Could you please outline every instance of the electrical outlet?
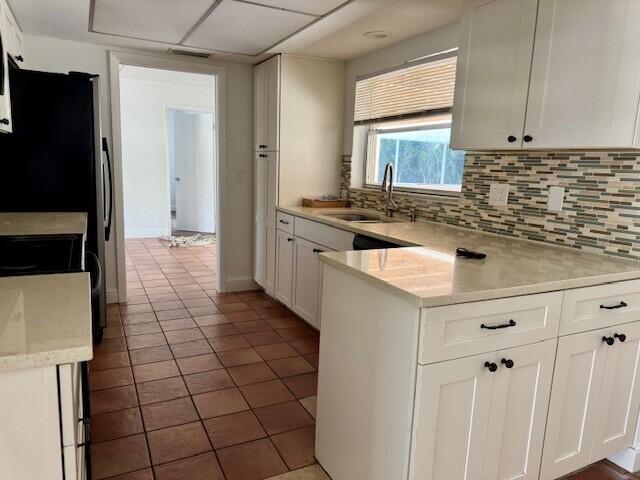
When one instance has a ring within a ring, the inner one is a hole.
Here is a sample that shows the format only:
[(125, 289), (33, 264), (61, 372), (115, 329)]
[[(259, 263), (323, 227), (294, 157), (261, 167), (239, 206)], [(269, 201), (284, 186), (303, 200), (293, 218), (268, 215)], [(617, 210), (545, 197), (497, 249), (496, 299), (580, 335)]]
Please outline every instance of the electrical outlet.
[(508, 198), (510, 185), (503, 183), (494, 183), (490, 184), (489, 205), (496, 206), (506, 206), (508, 203)]
[(561, 186), (551, 186), (549, 190), (547, 209), (554, 212), (560, 212), (563, 210), (563, 206), (565, 187)]

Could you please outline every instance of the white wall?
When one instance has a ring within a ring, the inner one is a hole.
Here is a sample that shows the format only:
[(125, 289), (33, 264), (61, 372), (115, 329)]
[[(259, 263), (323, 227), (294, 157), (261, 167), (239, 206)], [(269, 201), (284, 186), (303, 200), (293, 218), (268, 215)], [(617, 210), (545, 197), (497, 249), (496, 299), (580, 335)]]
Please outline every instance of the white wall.
[(176, 106), (214, 111), (215, 77), (177, 72), (156, 71), (144, 68), (127, 66), (121, 71), (120, 90), (122, 129), (122, 155), (124, 190), (125, 238), (138, 238), (163, 236), (171, 233), (170, 217), (169, 160), (167, 145), (168, 131), (166, 113), (166, 106)]
[[(226, 68), (226, 136), (225, 140), (226, 158), (226, 196), (223, 200), (221, 220), (228, 249), (224, 253), (227, 265), (224, 280), (232, 286), (250, 284), (252, 277), (252, 240), (253, 218), (252, 193), (253, 103), (253, 73), (250, 65), (227, 62), (194, 60), (193, 63), (212, 63)], [(99, 74), (102, 80), (102, 122), (103, 134), (111, 141), (111, 121), (108, 54), (110, 47), (37, 36), (24, 35), (25, 68), (57, 72), (81, 71)], [(109, 302), (117, 299), (117, 278), (115, 240), (111, 240), (107, 246), (106, 283)], [(140, 53), (147, 53), (119, 48), (116, 50)], [(246, 178), (245, 182), (236, 182), (236, 178)], [(113, 239), (117, 238), (114, 231)]]

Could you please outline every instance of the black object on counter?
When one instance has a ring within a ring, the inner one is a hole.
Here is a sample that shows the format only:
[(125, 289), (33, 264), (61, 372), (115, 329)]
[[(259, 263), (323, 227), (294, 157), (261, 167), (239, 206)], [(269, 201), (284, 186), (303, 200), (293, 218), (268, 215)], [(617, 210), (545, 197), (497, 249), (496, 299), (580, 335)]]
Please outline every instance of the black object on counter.
[(485, 253), (472, 251), (465, 248), (456, 248), (456, 254), (457, 256), (462, 257), (473, 259), (482, 259), (486, 258), (487, 255)]

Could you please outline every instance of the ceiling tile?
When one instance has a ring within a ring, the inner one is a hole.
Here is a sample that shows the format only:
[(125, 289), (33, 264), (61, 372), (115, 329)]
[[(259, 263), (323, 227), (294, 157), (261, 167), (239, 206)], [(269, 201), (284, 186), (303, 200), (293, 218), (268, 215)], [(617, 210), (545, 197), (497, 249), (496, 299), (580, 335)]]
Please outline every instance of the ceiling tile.
[(166, 0), (94, 0), (93, 20), (92, 29), (96, 32), (164, 42), (172, 44), (177, 44), (207, 11), (215, 0), (192, 0), (186, 1)]
[(255, 55), (272, 46), (296, 31), (316, 20), (313, 16), (289, 12), (242, 2), (238, 2), (231, 0), (224, 0), (184, 43), (185, 45), (199, 48), (250, 55)]
[(336, 8), (348, 2), (347, 0), (252, 0), (252, 2), (273, 7), (282, 8), (294, 11), (312, 14), (321, 16), (326, 14)]

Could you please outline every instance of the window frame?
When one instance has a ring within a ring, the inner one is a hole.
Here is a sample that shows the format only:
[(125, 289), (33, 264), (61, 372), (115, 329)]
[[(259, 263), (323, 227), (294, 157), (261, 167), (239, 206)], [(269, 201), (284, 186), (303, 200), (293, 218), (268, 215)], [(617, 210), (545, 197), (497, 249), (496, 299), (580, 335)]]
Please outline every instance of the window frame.
[[(376, 132), (382, 131), (372, 128), (375, 124), (369, 124), (365, 133), (363, 181), (364, 189), (380, 190), (382, 183), (373, 183), (369, 182), (369, 174), (371, 167), (375, 168), (375, 163), (377, 159), (375, 156), (375, 149), (371, 149), (373, 142), (378, 143), (373, 139)], [(428, 188), (412, 187), (396, 185), (397, 172), (394, 171), (394, 191), (416, 194), (450, 197), (459, 197), (462, 192), (444, 189)], [(433, 130), (444, 128), (451, 128), (452, 123), (451, 119), (447, 122), (438, 123), (416, 126), (412, 126), (384, 129), (383, 133), (399, 133), (417, 131)]]

